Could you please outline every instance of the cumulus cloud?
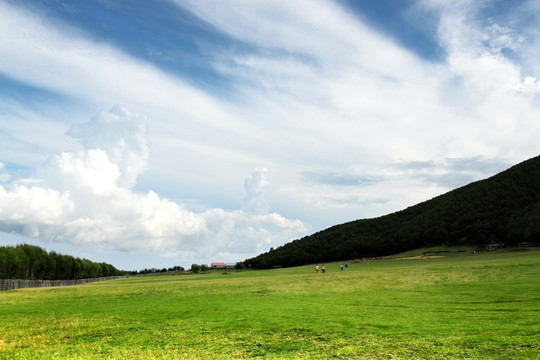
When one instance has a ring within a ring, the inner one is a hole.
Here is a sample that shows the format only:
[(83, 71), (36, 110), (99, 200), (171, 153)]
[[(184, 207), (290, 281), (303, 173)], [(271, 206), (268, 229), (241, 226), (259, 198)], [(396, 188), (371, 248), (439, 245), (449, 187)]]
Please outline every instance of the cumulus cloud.
[(262, 168), (260, 169), (255, 169), (254, 172), (247, 177), (244, 183), (244, 188), (246, 192), (246, 196), (244, 199), (244, 210), (250, 213), (268, 213), (268, 206), (267, 202), (265, 198), (265, 188), (268, 183), (266, 179), (267, 169)]
[(4, 231), (14, 231), (19, 232), (27, 236), (36, 237), (40, 235), (40, 230), (56, 226), (61, 226), (65, 218), (65, 214), (70, 212), (73, 208), (73, 203), (68, 194), (36, 186), (29, 186), (14, 184), (7, 190), (0, 185), (0, 228)]
[(147, 143), (147, 130), (145, 117), (131, 114), (121, 106), (117, 105), (112, 108), (110, 112), (102, 112), (92, 118), (90, 122), (74, 125), (68, 130), (67, 134), (75, 138), (80, 139), (83, 145), (86, 149), (100, 149), (106, 152), (107, 156), (112, 162), (118, 166), (119, 174), (119, 186), (129, 188), (133, 186), (138, 175), (142, 173), (146, 168), (146, 164), (149, 154), (149, 149)]
[(89, 122), (74, 126), (67, 133), (80, 139), (85, 150), (75, 152), (68, 151), (53, 155), (42, 167), (38, 173), (41, 177), (35, 181), (16, 182), (0, 187), (0, 230), (12, 231), (47, 241), (64, 242), (137, 253), (153, 254), (167, 257), (191, 254), (200, 258), (207, 258), (217, 254), (235, 259), (239, 254), (253, 255), (262, 249), (288, 241), (297, 236), (305, 234), (307, 228), (301, 221), (288, 219), (276, 213), (268, 213), (263, 199), (266, 169), (255, 170), (246, 180), (246, 211), (240, 210), (229, 212), (219, 209), (210, 209), (202, 213), (191, 212), (182, 205), (161, 197), (156, 192), (138, 193), (131, 189), (138, 175), (145, 169), (148, 152), (146, 122), (145, 118), (131, 113), (121, 106), (116, 106), (109, 112), (102, 112), (92, 118)]

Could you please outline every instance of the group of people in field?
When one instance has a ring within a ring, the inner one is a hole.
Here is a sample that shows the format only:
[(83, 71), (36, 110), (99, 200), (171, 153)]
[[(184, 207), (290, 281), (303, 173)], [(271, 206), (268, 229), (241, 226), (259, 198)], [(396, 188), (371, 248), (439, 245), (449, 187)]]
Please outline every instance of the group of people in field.
[[(319, 272), (319, 267), (318, 263), (315, 267), (316, 273), (318, 276)], [(322, 270), (322, 274), (324, 274), (326, 269), (325, 266), (325, 264), (323, 264), (321, 270)], [(340, 269), (342, 272), (344, 268), (343, 263), (340, 268)], [(345, 268), (347, 271), (348, 267), (348, 264), (345, 264)]]

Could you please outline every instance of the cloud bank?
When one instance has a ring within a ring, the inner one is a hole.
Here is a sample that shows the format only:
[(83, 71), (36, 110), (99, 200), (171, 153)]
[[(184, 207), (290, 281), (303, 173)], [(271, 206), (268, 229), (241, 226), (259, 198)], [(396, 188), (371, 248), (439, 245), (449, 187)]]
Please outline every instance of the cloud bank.
[(167, 257), (179, 256), (199, 258), (236, 258), (255, 254), (295, 237), (306, 233), (308, 227), (300, 221), (288, 219), (275, 213), (268, 213), (264, 198), (265, 170), (257, 169), (245, 181), (246, 194), (245, 209), (229, 212), (219, 209), (211, 209), (199, 214), (189, 211), (182, 205), (161, 197), (153, 191), (138, 193), (131, 190), (138, 176), (145, 170), (148, 154), (146, 118), (131, 113), (120, 106), (114, 106), (110, 112), (100, 112), (88, 122), (74, 125), (67, 133), (79, 139), (85, 149), (81, 151), (68, 151), (52, 156), (38, 172), (39, 178), (20, 180), (0, 187), (0, 231), (15, 232), (47, 242), (64, 242), (135, 253), (159, 255)]

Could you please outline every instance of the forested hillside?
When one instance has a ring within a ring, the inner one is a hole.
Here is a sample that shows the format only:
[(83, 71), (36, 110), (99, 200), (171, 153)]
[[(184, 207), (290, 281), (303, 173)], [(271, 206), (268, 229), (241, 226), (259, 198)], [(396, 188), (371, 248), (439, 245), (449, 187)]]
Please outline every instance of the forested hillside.
[(377, 218), (358, 220), (334, 226), (322, 231), (295, 241), (243, 262), (244, 266), (255, 268), (270, 268), (277, 265), (284, 266), (293, 266), (311, 263), (336, 261), (368, 256), (379, 256), (392, 254), (433, 244), (455, 244), (466, 243), (483, 244), (493, 242), (512, 244), (523, 242), (540, 242), (540, 155), (485, 180), (475, 182), (401, 211)]
[(96, 263), (86, 259), (75, 258), (71, 256), (59, 254), (53, 251), (48, 253), (43, 249), (36, 246), (24, 244), (13, 247), (9, 246), (0, 246), (0, 279), (17, 279), (40, 280), (66, 280), (92, 278), (123, 275), (125, 273), (106, 263)]

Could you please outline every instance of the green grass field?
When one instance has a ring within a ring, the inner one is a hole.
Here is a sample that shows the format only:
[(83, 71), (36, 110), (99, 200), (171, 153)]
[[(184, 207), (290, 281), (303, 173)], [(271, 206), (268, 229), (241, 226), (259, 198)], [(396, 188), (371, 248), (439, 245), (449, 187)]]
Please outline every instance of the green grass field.
[(350, 265), (348, 270), (339, 271), (340, 263), (326, 264), (326, 274), (315, 276), (314, 266), (264, 271), (251, 271), (174, 276), (144, 276), (72, 287), (31, 289), (0, 292), (0, 359), (233, 359), (237, 358), (290, 359), (540, 359), (540, 251), (473, 253), (451, 252), (436, 258), (416, 258), (416, 254), (406, 254), (405, 259), (374, 260)]

